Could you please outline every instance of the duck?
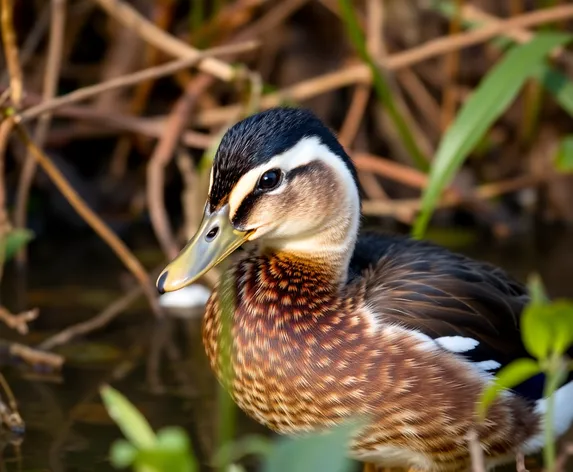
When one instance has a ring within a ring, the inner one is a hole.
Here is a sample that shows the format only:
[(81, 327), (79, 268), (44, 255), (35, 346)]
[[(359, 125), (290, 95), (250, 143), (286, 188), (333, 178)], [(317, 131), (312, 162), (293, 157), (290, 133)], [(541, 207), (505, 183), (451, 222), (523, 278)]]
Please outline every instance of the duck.
[[(543, 379), (534, 378), (498, 396), (482, 422), (475, 414), (480, 395), (498, 371), (516, 358), (529, 357), (521, 339), (519, 319), (530, 298), (525, 286), (498, 267), (465, 256), (429, 242), (395, 234), (361, 231), (361, 190), (356, 168), (335, 134), (310, 109), (281, 107), (259, 112), (236, 123), (224, 133), (214, 157), (202, 220), (196, 234), (160, 274), (155, 285), (160, 293), (179, 290), (192, 284), (213, 267), (221, 264), (219, 283), (208, 298), (203, 319), (203, 344), (212, 369), (235, 403), (249, 416), (278, 434), (297, 435), (324, 431), (355, 418), (361, 419), (348, 442), (348, 456), (364, 464), (364, 470), (400, 469), (433, 472), (455, 472), (471, 470), (468, 434), (475, 431), (487, 469), (513, 460), (517, 454), (537, 453), (543, 446)], [(571, 376), (555, 394), (555, 435), (563, 435), (573, 421), (573, 380)]]

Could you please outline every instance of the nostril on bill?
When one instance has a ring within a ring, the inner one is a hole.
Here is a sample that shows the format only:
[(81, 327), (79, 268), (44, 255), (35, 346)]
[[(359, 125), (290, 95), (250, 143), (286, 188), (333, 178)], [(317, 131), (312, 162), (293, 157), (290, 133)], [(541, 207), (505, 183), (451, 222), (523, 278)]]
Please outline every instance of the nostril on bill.
[(210, 242), (214, 240), (218, 234), (219, 230), (219, 228), (218, 226), (214, 226), (214, 227), (210, 229), (210, 231), (206, 234), (205, 238), (207, 242)]
[(156, 284), (158, 291), (160, 294), (164, 294), (165, 292), (165, 287), (164, 289), (165, 284), (168, 274), (168, 272), (164, 272), (159, 278)]

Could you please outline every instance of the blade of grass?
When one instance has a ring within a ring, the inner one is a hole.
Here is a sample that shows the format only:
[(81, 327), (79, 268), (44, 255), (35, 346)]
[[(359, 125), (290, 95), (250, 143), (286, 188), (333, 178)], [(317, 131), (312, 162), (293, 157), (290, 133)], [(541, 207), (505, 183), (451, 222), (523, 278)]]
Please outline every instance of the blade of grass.
[[(540, 64), (532, 76), (551, 94), (556, 102), (573, 117), (573, 82), (564, 74), (555, 68), (548, 64)], [(495, 45), (501, 51), (507, 50), (516, 42), (509, 37), (501, 36), (492, 39), (491, 43)], [(453, 15), (454, 9), (453, 5), (449, 2), (442, 1), (437, 3), (434, 8), (448, 18)], [(469, 20), (464, 20), (463, 25), (469, 29), (474, 29), (482, 26), (484, 22)]]
[(426, 172), (429, 170), (429, 160), (417, 145), (414, 135), (411, 133), (407, 123), (400, 113), (392, 95), (391, 89), (388, 84), (386, 79), (373, 59), (369, 54), (366, 43), (366, 39), (362, 31), (355, 13), (352, 0), (339, 0), (342, 17), (350, 39), (362, 60), (369, 66), (372, 74), (373, 87), (379, 100), (384, 106), (396, 128), (405, 146), (412, 158), (417, 168)]
[(554, 48), (570, 41), (573, 37), (566, 34), (545, 32), (537, 34), (529, 43), (513, 47), (492, 69), (481, 82), (473, 94), (463, 105), (454, 121), (441, 140), (430, 173), (429, 183), (423, 194), (421, 209), (413, 227), (412, 233), (415, 238), (423, 237), (434, 209), (439, 200), (442, 191), (449, 183), (466, 158), (480, 141), (497, 118), (502, 115), (515, 98), (527, 79), (538, 70), (539, 65)]

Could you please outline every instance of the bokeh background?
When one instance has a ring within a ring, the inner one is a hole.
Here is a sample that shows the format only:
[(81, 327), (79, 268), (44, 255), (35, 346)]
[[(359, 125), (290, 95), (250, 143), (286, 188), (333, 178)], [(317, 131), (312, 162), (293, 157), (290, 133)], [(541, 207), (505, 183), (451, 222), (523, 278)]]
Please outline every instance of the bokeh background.
[[(0, 250), (2, 266), (0, 328), (0, 368), (11, 388), (27, 430), (24, 437), (5, 431), (0, 438), (0, 470), (49, 471), (108, 471), (108, 447), (120, 434), (100, 403), (98, 387), (109, 381), (132, 400), (155, 427), (176, 424), (187, 429), (204, 470), (216, 447), (218, 408), (217, 386), (205, 360), (200, 334), (201, 292), (194, 294), (194, 308), (176, 306), (181, 300), (160, 300), (152, 286), (159, 268), (174, 256), (198, 223), (206, 192), (210, 162), (222, 132), (241, 118), (275, 105), (308, 106), (336, 132), (356, 164), (366, 194), (364, 227), (408, 234), (418, 214), (436, 153), (463, 105), (513, 47), (529, 43), (536, 33), (573, 33), (573, 6), (567, 0), (369, 0), (350, 2), (326, 0), (1, 0), (2, 55), (0, 59)], [(497, 263), (524, 282), (531, 273), (540, 273), (551, 296), (573, 297), (573, 94), (573, 52), (565, 47), (554, 49), (545, 64), (554, 81), (533, 74), (469, 153), (439, 202), (425, 237), (468, 255)], [(351, 5), (363, 43), (356, 43), (343, 4)], [(237, 435), (266, 431), (241, 415)], [(213, 271), (200, 282), (207, 291), (217, 278)], [(9, 406), (10, 394), (1, 388), (1, 404)]]

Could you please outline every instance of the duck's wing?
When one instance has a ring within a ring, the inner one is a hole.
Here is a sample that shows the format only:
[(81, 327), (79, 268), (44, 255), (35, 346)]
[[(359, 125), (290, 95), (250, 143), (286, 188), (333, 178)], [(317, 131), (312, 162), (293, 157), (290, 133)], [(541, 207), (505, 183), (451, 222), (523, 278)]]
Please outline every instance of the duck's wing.
[[(435, 245), (394, 236), (370, 236), (358, 244), (352, 263), (354, 273), (367, 267), (366, 261), (370, 258), (370, 269), (364, 270), (362, 282), (367, 304), (385, 323), (394, 324), (424, 334), (446, 350), (458, 353), (488, 372), (494, 373), (516, 358), (529, 357), (522, 342), (519, 327), (520, 316), (528, 300), (527, 289), (499, 268), (466, 257)], [(538, 378), (519, 386), (516, 390), (528, 398), (537, 399), (542, 395), (543, 378)]]

